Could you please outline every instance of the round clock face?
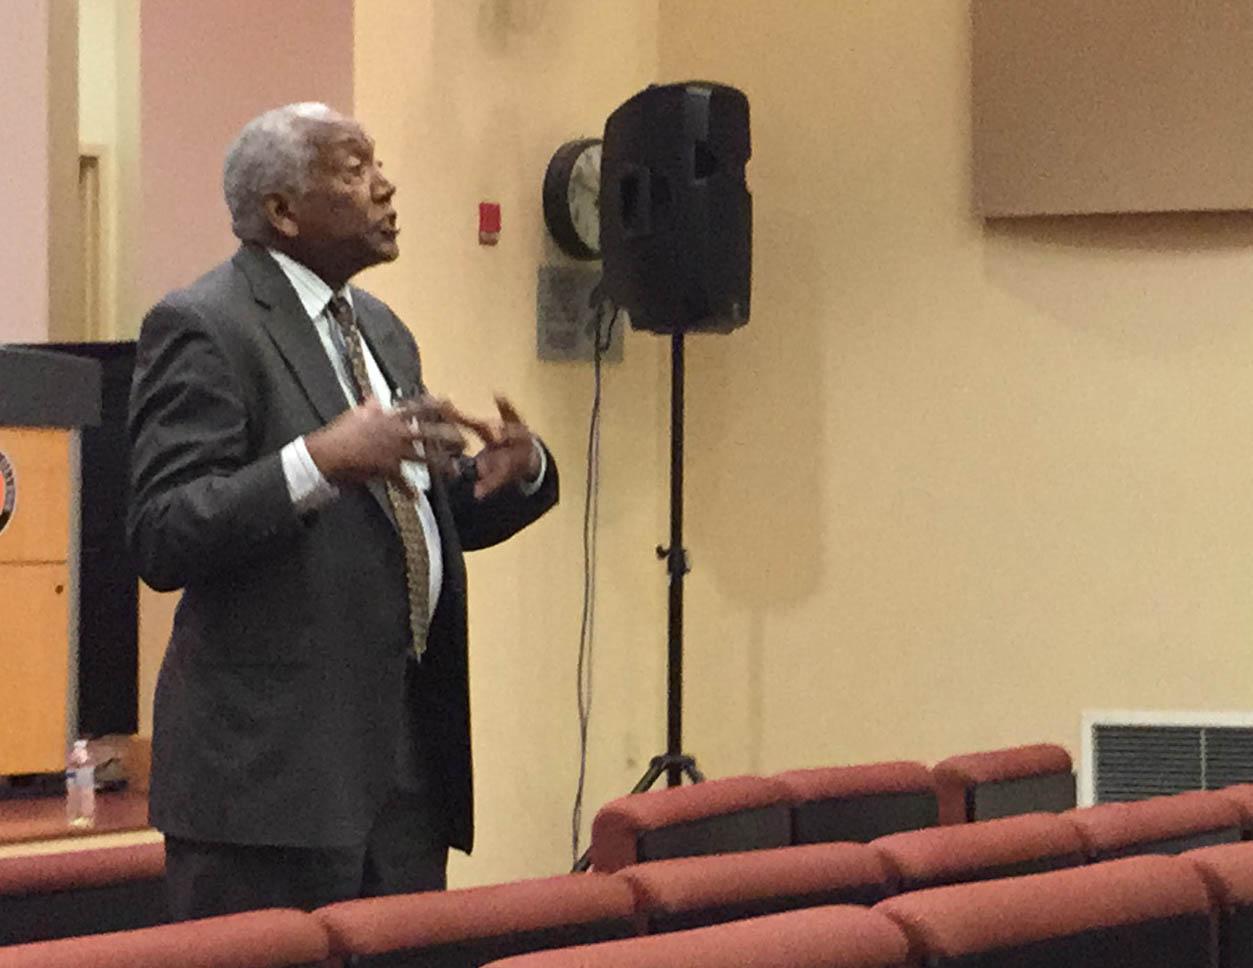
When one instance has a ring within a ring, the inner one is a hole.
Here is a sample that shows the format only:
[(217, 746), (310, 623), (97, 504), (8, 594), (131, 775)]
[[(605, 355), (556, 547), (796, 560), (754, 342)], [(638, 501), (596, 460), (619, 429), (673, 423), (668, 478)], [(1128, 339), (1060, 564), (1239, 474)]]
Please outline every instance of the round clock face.
[(580, 153), (573, 166), (567, 194), (567, 200), (572, 222), (580, 240), (589, 250), (600, 252), (600, 220), (599, 207), (600, 185), (600, 170), (602, 146), (599, 142), (589, 146)]
[(545, 222), (554, 240), (563, 252), (577, 259), (590, 260), (600, 258), (600, 214), (599, 210), (600, 170), (602, 147), (600, 139), (583, 139), (564, 143), (553, 155), (546, 172), (543, 185), (543, 209)]

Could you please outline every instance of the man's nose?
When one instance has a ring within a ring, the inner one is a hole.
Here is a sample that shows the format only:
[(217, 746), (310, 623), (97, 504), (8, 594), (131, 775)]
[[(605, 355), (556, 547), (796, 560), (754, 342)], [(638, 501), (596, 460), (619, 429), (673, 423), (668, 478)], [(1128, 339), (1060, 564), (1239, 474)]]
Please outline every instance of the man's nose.
[(394, 195), (396, 188), (394, 184), (380, 171), (376, 171), (373, 189), (373, 195), (374, 199), (380, 202), (386, 202)]

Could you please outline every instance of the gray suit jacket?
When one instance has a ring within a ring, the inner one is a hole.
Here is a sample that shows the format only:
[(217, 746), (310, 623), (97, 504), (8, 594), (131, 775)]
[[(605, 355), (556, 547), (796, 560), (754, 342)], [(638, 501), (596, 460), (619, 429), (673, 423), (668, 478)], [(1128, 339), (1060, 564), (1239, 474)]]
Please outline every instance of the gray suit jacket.
[[(233, 258), (158, 304), (146, 317), (138, 347), (131, 403), (133, 463), (129, 534), (141, 576), (157, 590), (184, 589), (156, 689), (150, 810), (152, 823), (168, 835), (215, 842), (299, 846), (345, 846), (362, 843), (378, 809), (393, 788), (409, 637), (402, 547), (381, 485), (348, 488), (332, 505), (298, 516), (288, 496), (278, 451), (291, 440), (321, 427), (348, 407), (324, 350), (285, 274), (262, 248), (245, 244)], [(486, 547), (508, 538), (557, 503), (556, 464), (550, 456), (541, 490), (528, 498), (511, 488), (478, 503), (467, 485), (434, 483), (431, 496), (442, 538), (444, 580), (417, 686), (417, 717), (423, 744), (435, 752), (437, 791), (453, 826), (449, 843), (469, 851), (473, 840), (464, 550)], [(411, 393), (423, 386), (417, 348), (408, 331), (383, 303), (356, 288), (352, 294), (363, 334), (392, 386)]]

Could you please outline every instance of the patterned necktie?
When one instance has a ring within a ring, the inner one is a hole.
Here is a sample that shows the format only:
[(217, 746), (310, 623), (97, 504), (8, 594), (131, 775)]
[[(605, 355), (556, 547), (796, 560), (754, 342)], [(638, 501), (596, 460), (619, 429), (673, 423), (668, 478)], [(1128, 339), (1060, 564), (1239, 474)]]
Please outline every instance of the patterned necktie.
[[(428, 548), (416, 505), (417, 496), (400, 480), (387, 479), (386, 490), (404, 547), (406, 580), (409, 602), (410, 626), (415, 654), (420, 658), (425, 650), (429, 620), (429, 569)], [(347, 351), (351, 380), (359, 404), (369, 396), (370, 383), (359, 330), (352, 307), (338, 294), (328, 303), (328, 312), (339, 328)]]

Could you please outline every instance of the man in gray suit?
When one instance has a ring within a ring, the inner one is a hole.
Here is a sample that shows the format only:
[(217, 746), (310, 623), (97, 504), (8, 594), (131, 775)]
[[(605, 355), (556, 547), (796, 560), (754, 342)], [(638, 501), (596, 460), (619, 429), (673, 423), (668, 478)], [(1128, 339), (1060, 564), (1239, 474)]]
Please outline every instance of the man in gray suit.
[[(532, 522), (558, 501), (555, 461), (504, 399), (493, 422), (472, 420), (426, 395), (414, 338), (385, 304), (347, 283), (358, 271), (398, 257), (394, 192), (362, 127), (322, 105), (301, 104), (270, 111), (246, 125), (225, 160), (225, 192), (240, 248), (233, 258), (160, 302), (143, 321), (132, 392), (133, 496), (128, 528), (142, 577), (157, 590), (183, 589), (155, 696), (150, 820), (165, 834), (172, 913), (181, 919), (275, 905), (310, 908), (340, 899), (444, 887), (448, 846), (469, 851), (473, 837), (464, 552), (497, 544)], [(462, 427), (483, 440), (479, 453), (464, 457)]]

